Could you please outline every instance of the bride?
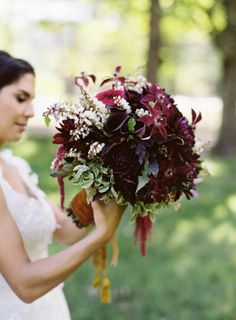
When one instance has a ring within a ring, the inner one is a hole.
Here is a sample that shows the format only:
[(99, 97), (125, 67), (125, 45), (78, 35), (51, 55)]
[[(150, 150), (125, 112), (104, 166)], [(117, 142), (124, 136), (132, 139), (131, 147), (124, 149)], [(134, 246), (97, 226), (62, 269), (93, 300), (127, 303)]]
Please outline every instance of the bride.
[[(34, 114), (32, 103), (35, 93), (35, 75), (34, 70), (30, 64), (24, 60), (15, 58), (4, 51), (0, 51), (0, 173), (0, 319), (5, 320), (69, 320), (70, 316), (62, 289), (63, 281), (68, 277), (99, 248), (109, 241), (118, 226), (123, 209), (112, 200), (106, 205), (100, 202), (93, 202), (92, 206), (94, 214), (95, 228), (88, 235), (86, 231), (77, 228), (65, 214), (51, 205), (46, 196), (38, 187), (36, 176), (31, 170), (27, 162), (20, 158), (13, 155), (10, 150), (2, 149), (3, 145), (7, 142), (19, 140), (26, 128), (28, 121)], [(62, 243), (67, 244), (68, 248), (52, 256), (48, 256), (48, 247), (53, 237)]]

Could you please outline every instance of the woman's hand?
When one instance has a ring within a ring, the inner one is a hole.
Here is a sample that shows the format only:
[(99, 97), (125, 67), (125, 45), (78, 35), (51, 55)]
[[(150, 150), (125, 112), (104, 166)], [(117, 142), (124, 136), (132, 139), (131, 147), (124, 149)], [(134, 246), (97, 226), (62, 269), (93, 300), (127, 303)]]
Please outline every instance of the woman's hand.
[(125, 209), (125, 207), (123, 206), (118, 205), (116, 201), (112, 199), (106, 204), (101, 201), (96, 201), (92, 202), (92, 206), (94, 213), (94, 218), (96, 229), (96, 230), (101, 237), (106, 241), (110, 240), (119, 224), (121, 216)]

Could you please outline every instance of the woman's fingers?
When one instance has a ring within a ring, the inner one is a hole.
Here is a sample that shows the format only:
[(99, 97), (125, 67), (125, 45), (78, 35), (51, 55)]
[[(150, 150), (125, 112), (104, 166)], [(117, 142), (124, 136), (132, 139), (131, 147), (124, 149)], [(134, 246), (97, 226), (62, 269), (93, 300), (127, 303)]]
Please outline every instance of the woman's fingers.
[(94, 218), (96, 227), (109, 237), (111, 237), (115, 231), (118, 225), (123, 212), (124, 212), (125, 207), (118, 205), (114, 199), (112, 199), (107, 203), (105, 204), (104, 202), (100, 201), (96, 201), (92, 202), (92, 207), (94, 211)]

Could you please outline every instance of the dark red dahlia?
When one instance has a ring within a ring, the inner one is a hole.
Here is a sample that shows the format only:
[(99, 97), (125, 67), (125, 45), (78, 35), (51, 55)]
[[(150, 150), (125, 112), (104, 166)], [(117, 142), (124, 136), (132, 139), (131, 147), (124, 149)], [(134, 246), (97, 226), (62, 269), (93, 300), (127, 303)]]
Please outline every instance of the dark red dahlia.
[(65, 150), (69, 150), (73, 145), (74, 144), (73, 140), (71, 136), (71, 130), (73, 130), (75, 129), (75, 125), (74, 120), (68, 118), (64, 120), (60, 123), (60, 127), (55, 128), (59, 131), (59, 132), (54, 135), (53, 139), (53, 143), (56, 144), (63, 144)]
[(185, 117), (182, 117), (178, 119), (174, 125), (173, 129), (175, 133), (176, 136), (181, 138), (183, 141), (184, 146), (193, 147), (195, 142), (195, 136), (193, 130), (188, 121)]
[(139, 162), (139, 156), (134, 152), (132, 152), (132, 142), (127, 142), (125, 141), (121, 143), (113, 146), (109, 149), (103, 155), (103, 163), (113, 169), (114, 176), (115, 180), (115, 189), (120, 191), (123, 196), (128, 200), (134, 203), (135, 196), (135, 192), (137, 188), (138, 181), (138, 177), (141, 173), (142, 167)]
[(168, 186), (162, 184), (160, 179), (159, 179), (153, 175), (151, 175), (149, 179), (149, 182), (139, 191), (137, 195), (137, 199), (138, 201), (142, 201), (145, 203), (152, 203), (157, 202), (161, 203), (162, 202), (166, 202), (168, 198), (168, 196), (171, 190)]
[(141, 104), (141, 100), (143, 96), (143, 94), (141, 94), (135, 91), (131, 90), (126, 90), (125, 93), (126, 99), (130, 105), (133, 113), (135, 113), (135, 111), (136, 109), (143, 108), (143, 105)]
[(132, 142), (129, 142), (125, 141), (121, 143), (110, 147), (110, 148), (103, 156), (103, 160), (105, 164), (112, 168), (115, 173), (121, 174), (125, 174), (138, 176), (140, 173), (142, 168), (140, 164), (139, 165), (138, 156), (133, 152), (131, 152), (132, 148)]

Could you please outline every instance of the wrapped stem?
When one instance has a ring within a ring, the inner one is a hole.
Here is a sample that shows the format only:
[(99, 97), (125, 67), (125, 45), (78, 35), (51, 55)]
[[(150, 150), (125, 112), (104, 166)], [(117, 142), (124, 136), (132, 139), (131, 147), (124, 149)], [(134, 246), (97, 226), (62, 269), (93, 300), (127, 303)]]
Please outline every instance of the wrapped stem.
[(91, 205), (87, 203), (87, 195), (86, 190), (82, 189), (79, 193), (76, 194), (72, 200), (68, 209), (67, 210), (68, 214), (71, 216), (78, 227), (84, 227), (94, 223), (93, 212)]

